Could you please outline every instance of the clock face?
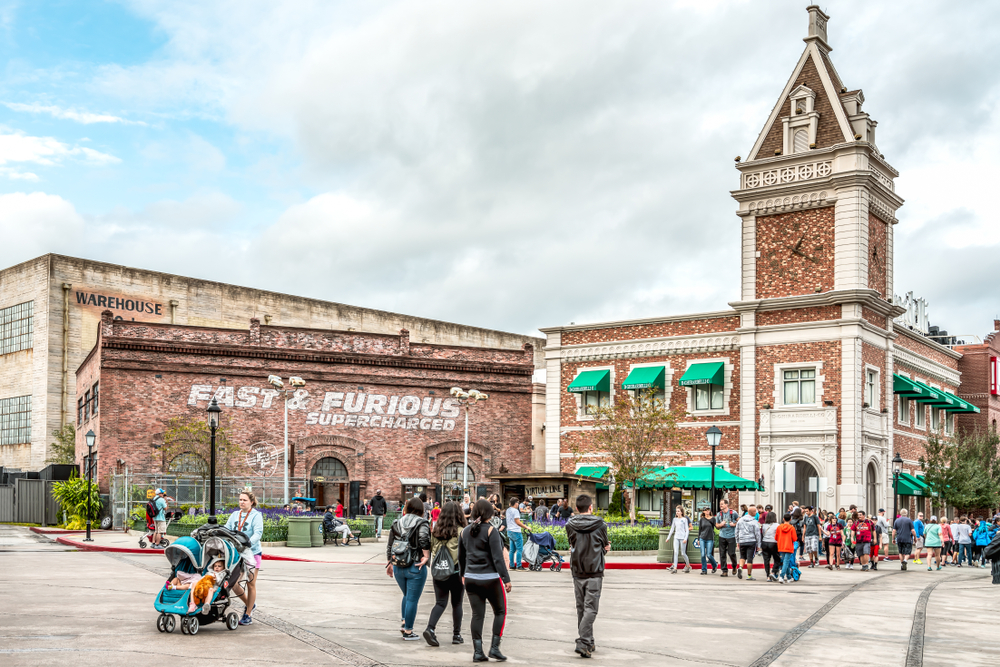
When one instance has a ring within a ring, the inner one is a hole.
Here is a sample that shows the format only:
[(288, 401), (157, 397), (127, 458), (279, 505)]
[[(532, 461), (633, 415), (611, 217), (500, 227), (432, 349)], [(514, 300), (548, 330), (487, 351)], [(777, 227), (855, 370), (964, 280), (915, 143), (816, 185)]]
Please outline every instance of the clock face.
[(883, 252), (878, 243), (873, 241), (871, 244), (872, 251), (871, 258), (871, 267), (877, 272), (881, 272), (884, 260)]
[(784, 227), (779, 235), (779, 239), (775, 247), (766, 253), (766, 259), (772, 271), (781, 277), (797, 278), (808, 273), (822, 262), (824, 257), (824, 246), (819, 237), (813, 232), (805, 228), (801, 223), (795, 222)]

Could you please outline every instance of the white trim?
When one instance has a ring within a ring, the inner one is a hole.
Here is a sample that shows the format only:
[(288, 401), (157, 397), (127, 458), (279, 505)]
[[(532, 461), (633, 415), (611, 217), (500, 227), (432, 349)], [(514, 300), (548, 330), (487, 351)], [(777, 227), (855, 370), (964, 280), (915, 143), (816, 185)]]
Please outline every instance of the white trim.
[(557, 349), (560, 343), (561, 335), (558, 331), (547, 334), (545, 353), (546, 364), (545, 433), (545, 472), (559, 472), (561, 447), (560, 435), (561, 425), (561, 402), (562, 398), (561, 383), (561, 374), (562, 366), (557, 353), (550, 351), (550, 347)]
[(847, 142), (854, 142), (854, 134), (839, 96), (839, 92), (836, 88), (826, 68), (826, 63), (814, 41), (807, 46), (807, 51), (811, 51), (821, 81), (843, 135), (843, 140)]
[(953, 385), (959, 386), (961, 382), (961, 373), (942, 364), (925, 357), (898, 345), (894, 345), (894, 356), (898, 363), (907, 365), (912, 369)]
[(739, 341), (736, 332), (724, 332), (697, 335), (635, 339), (620, 341), (589, 343), (562, 347), (551, 352), (566, 362), (571, 362), (620, 358), (635, 358), (645, 356), (664, 356), (672, 354), (686, 354), (737, 349)]
[(868, 372), (874, 371), (875, 375), (875, 390), (876, 394), (874, 398), (874, 404), (870, 403), (868, 410), (876, 414), (880, 413), (882, 396), (881, 385), (881, 369), (871, 364), (865, 363), (864, 368), (865, 375), (862, 379), (864, 388), (863, 397), (863, 404), (867, 396), (867, 386)]
[(717, 416), (730, 416), (730, 396), (733, 390), (732, 376), (734, 368), (730, 357), (717, 357), (715, 358), (704, 358), (688, 359), (685, 371), (690, 368), (693, 364), (722, 362), (724, 366), (723, 407), (720, 409), (694, 410), (694, 387), (684, 387), (686, 394), (687, 413), (694, 417)]
[(585, 331), (606, 328), (613, 328), (692, 321), (697, 320), (707, 320), (738, 316), (738, 312), (731, 310), (693, 313), (667, 317), (655, 317), (630, 320), (610, 321), (540, 328), (538, 330), (546, 334), (558, 332)]
[[(802, 408), (809, 409), (823, 407), (823, 384), (826, 376), (822, 374), (823, 361), (804, 361), (793, 363), (773, 363), (775, 384), (773, 405), (776, 409), (783, 408)], [(783, 371), (788, 370), (808, 370), (812, 369), (816, 371), (815, 384), (815, 402), (808, 404), (801, 403), (788, 405), (784, 404), (783, 379)]]

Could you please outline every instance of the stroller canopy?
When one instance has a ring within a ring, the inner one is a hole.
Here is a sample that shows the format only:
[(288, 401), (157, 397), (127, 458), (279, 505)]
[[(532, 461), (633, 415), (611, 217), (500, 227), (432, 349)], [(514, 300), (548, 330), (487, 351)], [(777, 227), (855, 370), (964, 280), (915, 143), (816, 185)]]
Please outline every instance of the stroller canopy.
[(212, 536), (207, 539), (203, 546), (203, 559), (205, 567), (218, 557), (222, 559), (227, 570), (231, 569), (241, 558), (238, 546), (233, 542), (221, 536)]
[(556, 546), (555, 540), (549, 532), (542, 532), (540, 533), (533, 533), (529, 536), (529, 540), (543, 548), (555, 550)]
[(204, 566), (202, 560), (203, 552), (202, 545), (194, 538), (185, 536), (179, 538), (165, 548), (164, 553), (173, 568), (177, 568), (181, 563), (185, 561), (189, 562), (194, 569), (201, 570)]

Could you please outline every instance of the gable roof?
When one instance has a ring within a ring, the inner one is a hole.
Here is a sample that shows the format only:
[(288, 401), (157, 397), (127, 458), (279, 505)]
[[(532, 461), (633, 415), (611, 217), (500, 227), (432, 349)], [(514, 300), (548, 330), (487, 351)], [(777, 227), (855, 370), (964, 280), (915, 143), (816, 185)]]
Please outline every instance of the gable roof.
[(815, 41), (809, 41), (748, 156), (750, 161), (774, 156), (774, 150), (780, 150), (783, 145), (781, 116), (790, 114), (789, 96), (797, 88), (804, 85), (816, 93), (815, 110), (820, 114), (817, 132), (816, 148), (824, 148), (840, 143), (854, 141), (854, 135), (839, 95), (843, 85), (827, 54), (816, 45)]

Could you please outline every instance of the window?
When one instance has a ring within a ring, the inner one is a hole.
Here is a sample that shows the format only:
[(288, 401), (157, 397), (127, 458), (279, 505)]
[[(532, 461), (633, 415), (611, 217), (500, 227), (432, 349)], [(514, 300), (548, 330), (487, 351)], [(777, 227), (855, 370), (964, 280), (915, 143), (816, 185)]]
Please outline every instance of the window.
[(905, 396), (898, 396), (898, 407), (899, 413), (898, 420), (900, 424), (908, 425), (909, 423), (910, 402)]
[(815, 369), (800, 369), (783, 371), (784, 387), (784, 405), (799, 405), (814, 404), (816, 399), (815, 392), (815, 383), (816, 373)]
[(950, 435), (954, 433), (954, 415), (951, 413), (945, 413), (945, 433)]
[(346, 467), (339, 459), (332, 457), (326, 457), (321, 459), (314, 465), (311, 473), (311, 477), (322, 477), (326, 480), (333, 478), (348, 478), (348, 473)]
[(596, 508), (602, 510), (608, 510), (609, 506), (610, 498), (609, 490), (604, 490), (598, 489), (596, 492)]
[(27, 444), (31, 442), (31, 395), (0, 399), (0, 445), (17, 444)]
[(168, 465), (168, 472), (181, 474), (200, 475), (205, 475), (208, 471), (208, 466), (205, 460), (200, 456), (191, 452), (186, 452), (176, 456)]
[[(463, 462), (453, 462), (444, 467), (442, 474), (442, 482), (463, 482)], [(472, 468), (468, 467), (468, 480), (471, 482), (475, 480), (475, 476)]]
[(20, 304), (0, 309), (0, 354), (6, 354), (32, 348), (33, 334), (33, 301)]
[[(803, 129), (798, 129), (793, 136), (793, 153), (800, 153), (808, 151), (809, 147), (809, 139), (807, 130)], [(804, 111), (804, 101), (799, 108)]]
[(931, 410), (931, 426), (932, 430), (936, 431), (940, 429), (940, 410), (932, 407)]
[(878, 371), (872, 370), (867, 370), (866, 373), (865, 396), (865, 401), (869, 408), (877, 410), (878, 408)]
[(580, 392), (581, 402), (581, 410), (583, 414), (590, 415), (595, 414), (595, 408), (599, 406), (608, 406), (610, 403), (610, 392), (595, 391)]
[(917, 403), (916, 408), (916, 413), (915, 426), (922, 429), (925, 428), (925, 411), (926, 407), (922, 403)]
[[(661, 389), (658, 389), (652, 394), (652, 398), (661, 402), (661, 404), (666, 402), (665, 391)], [(628, 390), (629, 394), (634, 398), (643, 398), (647, 395), (649, 390)]]
[(83, 403), (83, 421), (87, 421), (89, 418), (89, 410), (91, 402), (91, 395), (89, 390), (85, 392)]
[(77, 425), (82, 426), (84, 419), (84, 398), (80, 398), (78, 401), (78, 421)]
[(637, 510), (643, 512), (656, 512), (660, 511), (662, 502), (661, 501), (662, 492), (658, 490), (640, 490), (638, 494), (637, 505)]
[(94, 383), (91, 394), (92, 407), (91, 408), (91, 415), (95, 417), (98, 413), (99, 401), (99, 383)]
[(723, 408), (723, 387), (719, 385), (710, 384), (694, 385), (694, 410), (715, 410)]

